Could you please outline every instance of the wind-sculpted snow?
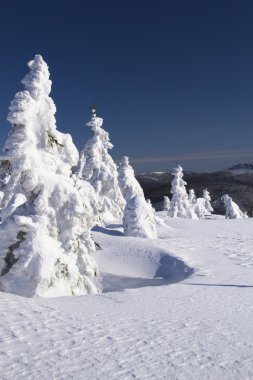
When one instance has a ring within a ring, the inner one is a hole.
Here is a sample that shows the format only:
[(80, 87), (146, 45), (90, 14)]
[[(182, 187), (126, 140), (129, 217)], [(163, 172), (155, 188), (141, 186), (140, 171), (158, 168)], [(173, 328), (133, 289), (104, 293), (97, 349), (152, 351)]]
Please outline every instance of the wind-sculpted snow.
[[(95, 240), (104, 249), (97, 251), (96, 255), (97, 261), (102, 272), (102, 286), (103, 292), (114, 291), (137, 288), (148, 286), (159, 286), (174, 283), (181, 281), (192, 274), (193, 270), (181, 260), (171, 255), (169, 251), (163, 247), (161, 242), (151, 239), (145, 239), (129, 237), (124, 237), (121, 231), (122, 229), (116, 225), (105, 229), (107, 228), (96, 227), (93, 231)], [(167, 232), (170, 231), (167, 227), (164, 227)], [(116, 243), (112, 246), (112, 240)]]
[[(47, 299), (28, 299), (5, 293), (0, 293), (0, 329), (1, 345), (0, 356), (1, 380), (18, 379), (61, 379), (123, 380), (127, 379), (182, 380), (190, 379), (199, 380), (208, 379), (237, 380), (253, 378), (252, 357), (253, 353), (252, 304), (253, 285), (252, 276), (253, 241), (252, 236), (252, 219), (227, 220), (213, 216), (203, 220), (192, 220), (166, 217), (165, 211), (158, 215), (163, 219), (166, 226), (158, 227), (158, 240), (123, 237), (122, 226), (112, 225), (93, 231), (94, 239), (101, 244), (102, 250), (97, 252), (100, 269), (108, 274), (102, 279), (109, 286), (120, 285), (112, 280), (114, 275), (124, 280), (123, 274), (137, 282), (141, 279), (149, 281), (146, 286), (110, 292), (82, 297), (63, 297)], [(182, 281), (171, 284), (158, 284), (155, 277), (164, 256), (183, 262), (187, 267), (194, 268), (194, 272)]]

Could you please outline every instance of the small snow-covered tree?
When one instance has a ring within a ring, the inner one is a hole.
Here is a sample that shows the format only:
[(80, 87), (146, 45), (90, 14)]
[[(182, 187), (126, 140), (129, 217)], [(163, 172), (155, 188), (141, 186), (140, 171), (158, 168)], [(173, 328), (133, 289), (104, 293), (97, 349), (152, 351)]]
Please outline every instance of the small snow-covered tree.
[(81, 153), (78, 168), (78, 176), (87, 181), (93, 186), (98, 197), (99, 198), (101, 219), (105, 221), (113, 217), (116, 218), (122, 217), (125, 205), (125, 201), (120, 190), (118, 179), (117, 166), (108, 152), (113, 146), (110, 141), (108, 132), (102, 129), (103, 119), (96, 116), (96, 109), (93, 107), (91, 119), (86, 125), (92, 129), (93, 135), (85, 145), (83, 150)]
[(193, 208), (189, 202), (187, 192), (185, 187), (187, 183), (183, 179), (183, 170), (181, 166), (177, 165), (172, 174), (174, 178), (172, 182), (172, 187), (171, 192), (173, 195), (170, 204), (170, 209), (168, 213), (169, 216), (174, 217), (197, 219), (197, 215), (195, 213)]
[(26, 86), (24, 90), (17, 93), (9, 108), (8, 120), (13, 125), (6, 142), (0, 162), (7, 167), (7, 173), (4, 177), (2, 189), (4, 195), (1, 202), (0, 247), (0, 290), (30, 297), (40, 296), (44, 297), (98, 293), (98, 285), (97, 281), (98, 269), (93, 257), (95, 248), (87, 223), (87, 215), (80, 195), (71, 176), (71, 168), (77, 165), (79, 154), (72, 141), (71, 136), (57, 131), (55, 117), (56, 108), (53, 101), (49, 95), (51, 91), (51, 82), (47, 65), (39, 54), (28, 64), (30, 71), (21, 82)]
[(143, 189), (141, 187), (138, 181), (136, 180), (133, 168), (132, 167), (129, 163), (129, 159), (126, 155), (120, 160), (118, 167), (118, 179), (120, 188), (123, 196), (126, 202), (128, 202), (132, 197), (136, 196), (140, 196), (144, 197)]
[(155, 221), (158, 226), (164, 226), (164, 222), (162, 218), (160, 218), (157, 214), (156, 216), (156, 211), (152, 204), (151, 200), (150, 199), (146, 199), (146, 202), (148, 206), (152, 212), (154, 216)]
[(164, 196), (163, 211), (167, 211), (168, 212), (170, 208), (170, 200), (168, 196)]
[(204, 219), (205, 217), (206, 212), (205, 203), (205, 199), (203, 198), (197, 198), (195, 203), (194, 206), (194, 211), (199, 219)]
[(154, 213), (151, 206), (145, 200), (142, 196), (133, 196), (127, 203), (124, 211), (123, 222), (124, 232), (126, 236), (130, 236), (148, 238), (157, 238), (156, 223)]
[(150, 199), (146, 199), (146, 203), (148, 204), (150, 208), (153, 212), (154, 214), (155, 210), (155, 209), (152, 205), (152, 203)]
[(211, 199), (209, 191), (206, 189), (204, 189), (203, 192), (203, 197), (205, 201), (205, 206), (206, 212), (204, 213), (208, 214), (211, 214), (213, 211), (213, 209), (211, 205)]
[(190, 203), (190, 204), (194, 205), (196, 202), (196, 197), (194, 189), (190, 189), (189, 192), (188, 199)]
[(226, 219), (247, 218), (247, 214), (242, 212), (239, 207), (232, 199), (228, 194), (224, 194), (221, 199), (224, 203), (226, 211), (225, 218), (226, 216)]

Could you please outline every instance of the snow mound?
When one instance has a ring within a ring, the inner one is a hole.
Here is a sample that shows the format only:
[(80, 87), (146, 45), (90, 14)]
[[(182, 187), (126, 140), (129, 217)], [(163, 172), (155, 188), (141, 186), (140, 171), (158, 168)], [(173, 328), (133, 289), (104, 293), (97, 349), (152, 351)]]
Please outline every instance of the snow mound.
[(96, 242), (103, 248), (96, 253), (96, 260), (99, 266), (102, 278), (102, 284), (103, 292), (116, 291), (143, 287), (148, 286), (157, 286), (175, 283), (181, 281), (189, 276), (193, 273), (193, 269), (160, 245), (158, 240), (129, 237), (123, 236), (121, 225), (108, 225), (107, 228), (97, 227), (93, 228), (93, 234)]

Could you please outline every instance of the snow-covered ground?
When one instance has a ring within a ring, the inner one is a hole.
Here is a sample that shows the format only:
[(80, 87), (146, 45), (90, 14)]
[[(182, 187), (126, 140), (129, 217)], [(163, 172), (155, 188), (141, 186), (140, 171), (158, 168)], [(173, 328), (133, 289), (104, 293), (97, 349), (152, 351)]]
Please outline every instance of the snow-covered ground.
[(93, 231), (94, 240), (103, 248), (96, 254), (103, 280), (104, 294), (44, 299), (29, 299), (5, 293), (0, 293), (0, 357), (1, 379), (135, 379), (185, 379), (240, 380), (253, 379), (253, 329), (252, 325), (253, 303), (253, 219), (225, 220), (221, 217), (212, 217), (206, 220), (170, 219), (162, 212), (158, 214), (167, 224), (158, 228), (159, 239), (145, 239), (123, 236), (121, 225), (113, 224)]

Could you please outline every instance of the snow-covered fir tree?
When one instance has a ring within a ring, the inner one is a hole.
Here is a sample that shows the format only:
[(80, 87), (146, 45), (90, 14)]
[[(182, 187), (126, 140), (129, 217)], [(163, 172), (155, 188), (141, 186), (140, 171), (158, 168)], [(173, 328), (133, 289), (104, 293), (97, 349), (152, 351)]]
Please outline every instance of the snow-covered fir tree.
[(2, 208), (0, 230), (0, 290), (30, 297), (40, 296), (45, 297), (69, 295), (78, 295), (98, 292), (98, 270), (93, 255), (95, 248), (90, 232), (87, 226), (87, 215), (80, 195), (71, 176), (71, 168), (77, 164), (79, 155), (70, 135), (58, 132), (56, 128), (55, 114), (56, 110), (53, 100), (49, 96), (51, 89), (48, 67), (40, 55), (36, 55), (34, 59), (28, 63), (30, 71), (22, 81), (25, 87), (23, 91), (17, 93), (9, 108), (8, 120), (13, 125), (6, 142), (0, 162), (7, 167), (7, 173), (2, 180), (2, 187), (3, 197), (1, 203)]
[(248, 217), (247, 214), (242, 212), (239, 207), (232, 199), (228, 194), (224, 194), (221, 199), (224, 203), (226, 211), (225, 218), (227, 219), (246, 218)]
[(206, 210), (205, 203), (205, 199), (203, 198), (197, 198), (194, 204), (194, 211), (199, 219), (203, 219), (205, 218)]
[(163, 226), (164, 224), (164, 222), (162, 218), (160, 218), (157, 214), (156, 216), (156, 211), (152, 204), (152, 203), (150, 199), (146, 199), (146, 202), (148, 206), (153, 213), (155, 221), (158, 226)]
[(154, 213), (155, 213), (155, 209), (152, 205), (152, 203), (150, 199), (146, 199), (146, 203), (148, 204), (150, 208), (153, 212)]
[(206, 189), (204, 189), (203, 192), (203, 197), (205, 201), (205, 204), (206, 214), (211, 214), (213, 211), (213, 209), (211, 205), (211, 199), (209, 191)]
[(137, 196), (142, 196), (144, 199), (144, 195), (143, 190), (138, 182), (135, 177), (134, 171), (132, 167), (129, 163), (129, 158), (125, 155), (120, 161), (118, 167), (118, 179), (120, 188), (123, 196), (126, 202), (128, 202), (132, 197)]
[(168, 212), (170, 208), (170, 200), (168, 196), (164, 196), (163, 199), (164, 197), (163, 206), (163, 211), (167, 211)]
[(187, 191), (185, 187), (187, 183), (183, 179), (183, 170), (181, 166), (177, 165), (172, 174), (174, 178), (172, 182), (172, 190), (171, 188), (172, 198), (170, 204), (170, 209), (168, 213), (169, 216), (174, 217), (197, 219), (197, 215), (195, 213), (193, 208), (188, 199)]
[(188, 197), (188, 201), (189, 199), (190, 204), (194, 205), (196, 202), (196, 197), (194, 189), (190, 189), (189, 192)]
[(118, 179), (117, 166), (108, 152), (113, 146), (110, 141), (108, 132), (102, 129), (103, 119), (96, 116), (96, 110), (93, 106), (91, 120), (86, 124), (93, 131), (93, 135), (85, 145), (83, 150), (81, 153), (78, 168), (78, 176), (89, 182), (93, 187), (99, 199), (101, 220), (105, 221), (113, 217), (118, 218), (122, 217), (125, 205), (125, 201), (120, 190)]
[(124, 211), (123, 222), (124, 232), (126, 236), (130, 236), (148, 238), (157, 238), (156, 223), (154, 213), (150, 204), (148, 204), (142, 196), (135, 196), (130, 199), (127, 203)]

